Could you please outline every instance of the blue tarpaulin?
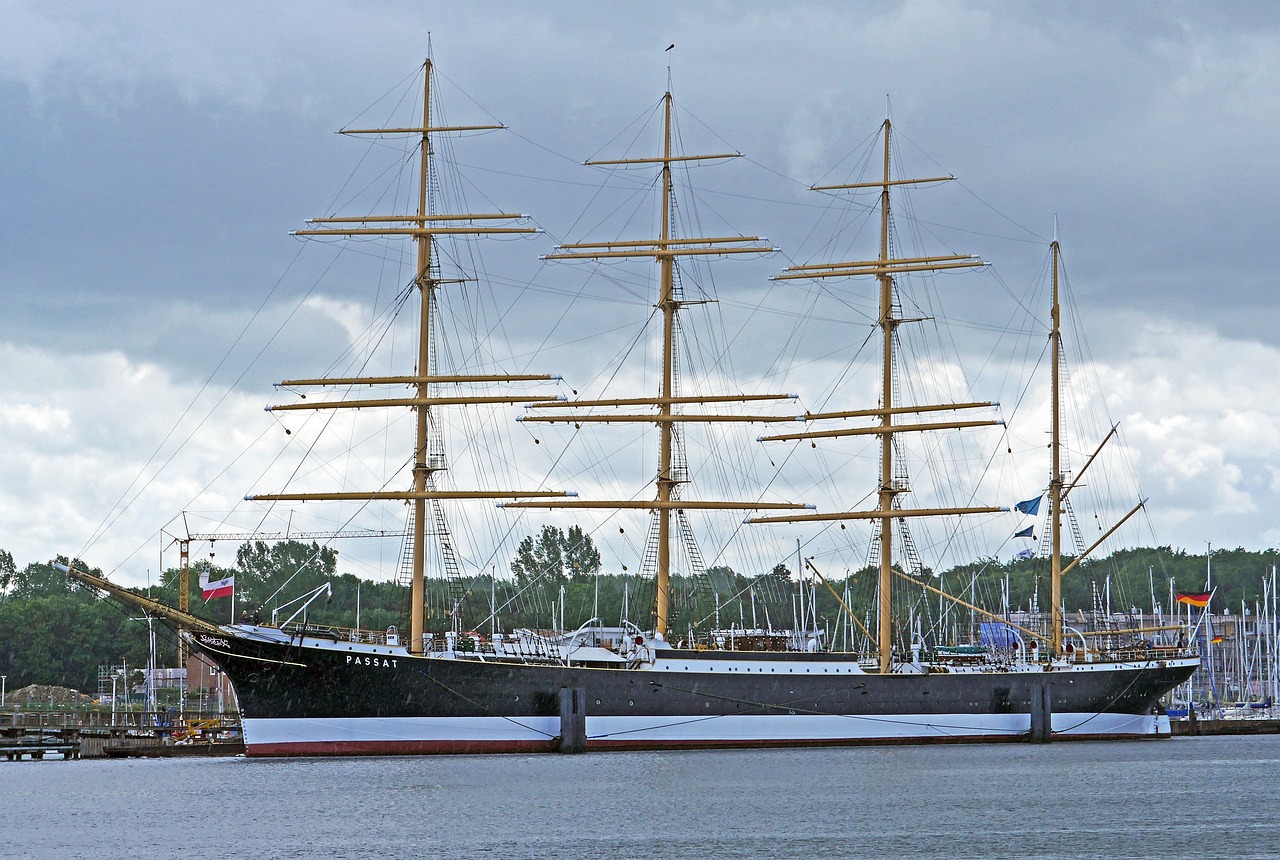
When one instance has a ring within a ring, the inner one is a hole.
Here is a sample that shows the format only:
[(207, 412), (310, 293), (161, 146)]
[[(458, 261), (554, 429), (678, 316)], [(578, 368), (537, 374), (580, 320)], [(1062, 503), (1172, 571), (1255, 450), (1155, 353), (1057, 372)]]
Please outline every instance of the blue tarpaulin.
[(1014, 628), (1004, 622), (981, 622), (980, 627), (980, 642), (985, 647), (999, 649), (1012, 649), (1017, 647), (1020, 640)]

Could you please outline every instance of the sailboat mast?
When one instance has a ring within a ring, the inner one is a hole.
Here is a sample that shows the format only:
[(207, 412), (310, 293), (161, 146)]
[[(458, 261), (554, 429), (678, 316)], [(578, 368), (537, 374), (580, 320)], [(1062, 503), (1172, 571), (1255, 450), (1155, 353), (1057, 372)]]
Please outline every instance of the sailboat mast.
[(1061, 511), (1064, 481), (1061, 469), (1061, 428), (1060, 373), (1061, 343), (1059, 290), (1060, 249), (1056, 237), (1051, 244), (1052, 258), (1051, 353), (1051, 470), (1049, 486), (1051, 553), (1051, 652), (1055, 657), (1061, 653), (1063, 642), (1063, 625), (1061, 587), (1062, 568), (1061, 549)]
[(658, 635), (666, 637), (670, 610), (670, 510), (669, 506), (675, 481), (672, 472), (674, 424), (670, 419), (673, 410), (675, 359), (675, 321), (677, 306), (674, 295), (674, 258), (665, 252), (669, 249), (672, 186), (671, 165), (671, 113), (672, 97), (669, 91), (664, 94), (664, 132), (662, 174), (661, 231), (658, 245), (660, 265), (660, 306), (663, 316), (663, 358), (660, 414), (664, 417), (659, 423), (660, 440), (659, 471), (657, 476), (658, 520), (658, 548), (656, 578), (656, 611), (655, 630)]
[[(423, 653), (425, 626), (425, 577), (426, 493), (430, 475), (428, 464), (429, 396), (431, 309), (435, 285), (431, 272), (432, 235), (424, 231), (414, 236), (417, 252), (417, 283), (420, 295), (419, 341), (416, 391), (419, 403), (414, 406), (416, 429), (416, 437), (413, 472), (415, 497), (413, 501), (411, 594), (409, 651), (413, 654)], [(419, 224), (424, 224), (429, 211), (430, 143), (430, 89), (432, 64), (429, 58), (425, 61), (418, 212)]]
[(884, 125), (883, 185), (881, 192), (881, 230), (879, 258), (882, 271), (877, 275), (879, 286), (879, 323), (883, 338), (882, 372), (881, 471), (879, 491), (880, 559), (878, 582), (878, 656), (880, 673), (888, 673), (891, 665), (892, 645), (891, 621), (892, 617), (891, 595), (892, 575), (892, 521), (889, 517), (895, 494), (893, 483), (893, 345), (895, 321), (893, 314), (893, 277), (886, 269), (890, 256), (889, 240), (890, 220), (890, 147), (891, 121), (886, 118)]

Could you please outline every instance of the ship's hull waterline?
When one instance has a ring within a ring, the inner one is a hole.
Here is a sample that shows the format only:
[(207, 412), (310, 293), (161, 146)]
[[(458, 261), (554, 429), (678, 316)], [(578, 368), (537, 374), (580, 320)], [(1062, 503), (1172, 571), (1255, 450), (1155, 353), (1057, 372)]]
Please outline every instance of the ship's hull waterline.
[(227, 636), (194, 635), (192, 641), (224, 670), (234, 683), (244, 718), (247, 754), (266, 756), (540, 752), (561, 747), (560, 690), (578, 689), (585, 708), (586, 749), (668, 749), (944, 742), (1010, 742), (1029, 738), (1033, 696), (1048, 685), (1052, 706), (1051, 729), (1057, 738), (1168, 737), (1170, 724), (1159, 707), (1159, 698), (1191, 675), (1196, 658), (1071, 665), (1051, 671), (979, 670), (882, 675), (864, 672), (855, 659), (838, 654), (764, 653), (663, 650), (651, 668), (594, 668), (431, 656), (411, 656), (402, 648), (279, 636), (279, 631), (228, 629)]

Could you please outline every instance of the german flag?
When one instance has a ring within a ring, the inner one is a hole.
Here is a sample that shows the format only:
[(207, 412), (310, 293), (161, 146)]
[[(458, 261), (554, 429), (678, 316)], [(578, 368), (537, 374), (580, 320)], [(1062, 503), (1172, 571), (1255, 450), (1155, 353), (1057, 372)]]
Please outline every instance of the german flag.
[(1215, 644), (1223, 642), (1223, 636), (1219, 634), (1220, 635), (1214, 635), (1210, 640), (1211, 644)]
[(1210, 602), (1212, 592), (1184, 593), (1181, 592), (1177, 594), (1177, 602), (1201, 608), (1207, 608)]

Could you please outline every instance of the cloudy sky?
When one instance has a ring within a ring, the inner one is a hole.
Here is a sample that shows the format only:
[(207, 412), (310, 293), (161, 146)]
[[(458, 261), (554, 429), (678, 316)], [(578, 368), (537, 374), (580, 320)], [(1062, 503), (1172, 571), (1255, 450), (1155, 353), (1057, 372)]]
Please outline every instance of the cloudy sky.
[[(212, 528), (280, 451), (279, 421), (263, 413), (272, 380), (315, 371), (362, 332), (363, 303), (314, 285), (330, 259), (287, 233), (341, 206), (368, 149), (332, 131), (382, 121), (431, 46), (456, 122), (503, 122), (512, 132), (476, 138), (459, 161), (503, 165), (479, 175), (478, 206), (531, 213), (552, 238), (506, 243), (501, 253), (534, 306), (503, 350), (572, 340), (553, 298), (584, 289), (565, 269), (535, 262), (557, 240), (584, 238), (596, 221), (582, 220), (599, 178), (575, 162), (652, 148), (651, 113), (670, 77), (691, 147), (745, 153), (744, 164), (707, 170), (706, 215), (784, 249), (716, 281), (729, 309), (778, 302), (766, 279), (788, 263), (822, 258), (815, 228), (825, 210), (802, 189), (815, 181), (842, 181), (888, 109), (909, 168), (959, 176), (959, 190), (914, 198), (915, 214), (943, 243), (990, 257), (1013, 294), (1034, 278), (1057, 216), (1073, 292), (1089, 329), (1088, 370), (1106, 388), (1108, 421), (1119, 421), (1149, 518), (1131, 543), (1264, 548), (1280, 545), (1280, 355), (1275, 277), (1269, 252), (1280, 229), (1275, 153), (1280, 151), (1280, 11), (1271, 3), (800, 2), (796, 3), (270, 3), (103, 5), (15, 0), (0, 7), (0, 106), (4, 119), (0, 182), (0, 544), (22, 564), (75, 553), (135, 584), (158, 567), (160, 549), (192, 510), (191, 532)], [(646, 314), (648, 301), (621, 282), (623, 302), (598, 316)], [(1002, 313), (974, 299), (963, 310), (969, 319)], [(821, 350), (795, 347), (794, 361), (819, 363)], [(241, 454), (260, 438), (275, 440), (268, 453)], [(797, 375), (775, 374), (795, 391)]]

